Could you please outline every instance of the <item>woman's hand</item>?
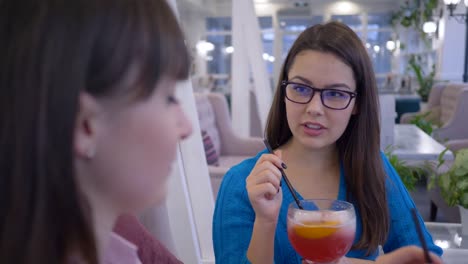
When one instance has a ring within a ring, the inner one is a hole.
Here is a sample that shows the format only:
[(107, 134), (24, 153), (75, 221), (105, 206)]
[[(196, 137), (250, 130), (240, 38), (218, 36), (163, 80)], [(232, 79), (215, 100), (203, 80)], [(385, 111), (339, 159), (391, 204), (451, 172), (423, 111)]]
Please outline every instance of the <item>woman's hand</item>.
[[(416, 246), (408, 246), (399, 249), (387, 254), (380, 256), (375, 263), (380, 264), (424, 264), (426, 263), (423, 250)], [(433, 264), (442, 264), (443, 262), (439, 257), (432, 253), (430, 253), (430, 256)]]
[(281, 205), (282, 201), (282, 193), (280, 185), (281, 179), (281, 173), (278, 168), (282, 167), (283, 163), (281, 159), (281, 151), (275, 151), (275, 154), (263, 154), (257, 162), (255, 166), (246, 180), (246, 186), (248, 193), (249, 199), (256, 215), (256, 221), (259, 221), (269, 223), (276, 223)]
[[(376, 264), (426, 264), (424, 253), (422, 249), (416, 246), (407, 246), (387, 254), (381, 256), (376, 260)], [(337, 264), (347, 264), (370, 263), (371, 261), (364, 260), (360, 259), (349, 258), (343, 257)], [(443, 264), (442, 260), (436, 255), (430, 252), (430, 256), (433, 264)], [(302, 263), (304, 264), (306, 263), (303, 259)]]
[(280, 187), (281, 173), (279, 169), (283, 164), (280, 151), (276, 151), (275, 154), (266, 154), (262, 155), (246, 180), (246, 187), (250, 202), (255, 212), (255, 220), (251, 239), (247, 253), (247, 257), (251, 263), (274, 263), (274, 239), (278, 216), (282, 201), (282, 192)]

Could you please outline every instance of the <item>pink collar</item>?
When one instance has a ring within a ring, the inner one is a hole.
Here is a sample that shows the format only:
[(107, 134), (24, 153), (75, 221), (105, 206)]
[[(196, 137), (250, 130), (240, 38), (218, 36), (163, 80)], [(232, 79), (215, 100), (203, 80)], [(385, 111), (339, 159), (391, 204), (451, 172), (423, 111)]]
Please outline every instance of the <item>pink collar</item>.
[(141, 261), (139, 260), (137, 252), (138, 250), (136, 246), (127, 240), (112, 231), (108, 246), (104, 256), (104, 264), (118, 264), (122, 263), (129, 264), (141, 264)]

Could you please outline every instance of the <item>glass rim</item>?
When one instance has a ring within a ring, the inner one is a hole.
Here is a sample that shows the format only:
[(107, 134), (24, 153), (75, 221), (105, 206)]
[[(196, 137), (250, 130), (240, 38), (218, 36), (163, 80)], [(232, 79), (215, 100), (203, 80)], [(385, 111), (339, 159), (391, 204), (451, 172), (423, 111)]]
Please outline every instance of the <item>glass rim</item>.
[[(344, 211), (352, 209), (354, 209), (354, 205), (352, 203), (342, 200), (336, 199), (319, 198), (315, 199), (304, 199), (299, 201), (300, 203), (305, 202), (336, 202), (342, 205), (345, 205), (346, 207), (345, 209), (341, 210), (334, 210), (337, 212)], [(299, 211), (311, 211), (313, 210), (302, 209), (298, 208), (297, 203), (294, 201), (289, 204), (288, 209), (293, 209)], [(320, 209), (318, 210), (314, 210), (317, 211), (323, 211), (328, 209)]]
[(349, 212), (348, 213), (350, 217), (347, 220), (340, 224), (329, 224), (321, 225), (321, 227), (328, 228), (339, 228), (347, 226), (354, 223), (352, 222), (356, 220), (356, 214), (354, 210), (354, 206), (352, 203), (342, 200), (334, 199), (318, 198), (316, 199), (308, 199), (300, 200), (300, 202), (330, 202), (330, 204), (337, 203), (345, 207), (341, 210), (323, 209), (314, 210), (300, 209), (297, 205), (295, 201), (290, 203), (288, 207), (288, 211), (287, 216), (288, 222), (292, 221), (295, 225), (308, 226), (293, 218), (296, 218), (291, 215), (291, 213), (295, 214), (297, 212), (303, 212), (305, 213), (310, 212), (317, 212), (326, 211), (332, 214), (337, 214), (345, 212)]

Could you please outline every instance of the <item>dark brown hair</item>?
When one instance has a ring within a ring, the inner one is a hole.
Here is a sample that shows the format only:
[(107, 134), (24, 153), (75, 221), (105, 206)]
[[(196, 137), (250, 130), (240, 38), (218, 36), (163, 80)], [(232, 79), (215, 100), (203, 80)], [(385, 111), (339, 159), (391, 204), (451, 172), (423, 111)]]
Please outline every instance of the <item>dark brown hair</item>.
[(183, 36), (176, 19), (165, 0), (86, 0), (74, 1), (52, 0), (0, 0), (0, 211), (0, 263), (64, 263), (75, 253), (87, 263), (97, 263), (95, 236), (86, 202), (75, 182), (73, 144), (79, 94), (84, 91), (96, 97), (128, 97), (134, 101), (143, 100), (151, 95), (161, 78), (166, 77), (179, 80), (188, 78), (190, 61)]
[(291, 138), (292, 134), (287, 122), (285, 103), (284, 104), (285, 92), (281, 85), (281, 81), (288, 79), (288, 73), (294, 62), (295, 57), (300, 53), (307, 50), (313, 50), (333, 54), (353, 69), (357, 92), (356, 106), (358, 110), (358, 114), (352, 116), (345, 131), (336, 143), (344, 168), (348, 189), (346, 198), (355, 202), (360, 213), (362, 221), (362, 237), (353, 248), (358, 249), (368, 249), (368, 254), (377, 249), (379, 244), (384, 243), (387, 237), (389, 228), (389, 217), (385, 185), (386, 175), (383, 168), (380, 152), (380, 134), (378, 97), (373, 67), (365, 48), (357, 35), (347, 26), (338, 22), (332, 22), (322, 25), (316, 25), (307, 29), (301, 33), (291, 48), (283, 65), (267, 123), (265, 134), (274, 149), (286, 143)]

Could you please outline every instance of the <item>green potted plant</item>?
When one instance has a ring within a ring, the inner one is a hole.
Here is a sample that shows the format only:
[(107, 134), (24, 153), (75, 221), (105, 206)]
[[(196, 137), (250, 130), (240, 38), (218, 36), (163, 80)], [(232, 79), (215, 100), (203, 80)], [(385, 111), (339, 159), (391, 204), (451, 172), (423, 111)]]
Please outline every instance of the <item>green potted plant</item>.
[(432, 68), (430, 73), (426, 74), (424, 72), (423, 68), (422, 68), (419, 56), (412, 55), (409, 60), (408, 62), (408, 66), (414, 73), (417, 81), (419, 85), (419, 90), (418, 88), (417, 93), (420, 95), (423, 102), (427, 102), (429, 95), (435, 80), (435, 64), (432, 65)]
[(437, 9), (439, 5), (439, 0), (407, 0), (400, 6), (399, 10), (393, 12), (391, 19), (391, 23), (395, 29), (399, 26), (406, 28), (411, 28), (417, 32), (419, 32), (420, 37), (427, 45), (428, 41), (427, 34), (423, 30), (423, 25), (424, 23), (433, 19), (433, 15)]
[(389, 145), (384, 152), (388, 159), (390, 163), (396, 171), (400, 177), (407, 190), (410, 191), (416, 190), (415, 189), (417, 182), (421, 179), (425, 169), (415, 166), (411, 166), (407, 164), (404, 160), (399, 159), (397, 155), (393, 154), (393, 147)]
[(415, 125), (425, 132), (427, 134), (431, 136), (434, 128), (436, 128), (440, 126), (438, 124), (434, 124), (430, 119), (429, 121), (429, 116), (431, 113), (430, 111), (422, 113), (414, 115), (414, 117), (410, 120), (410, 124), (414, 124)]
[[(462, 223), (463, 234), (468, 235), (468, 149), (462, 149), (455, 153), (455, 160), (452, 166), (447, 172), (440, 174), (435, 178), (436, 184), (440, 187), (441, 195), (442, 197), (449, 206), (458, 206), (460, 210), (460, 215)], [(443, 159), (439, 155), (439, 163), (438, 168), (444, 163)]]

